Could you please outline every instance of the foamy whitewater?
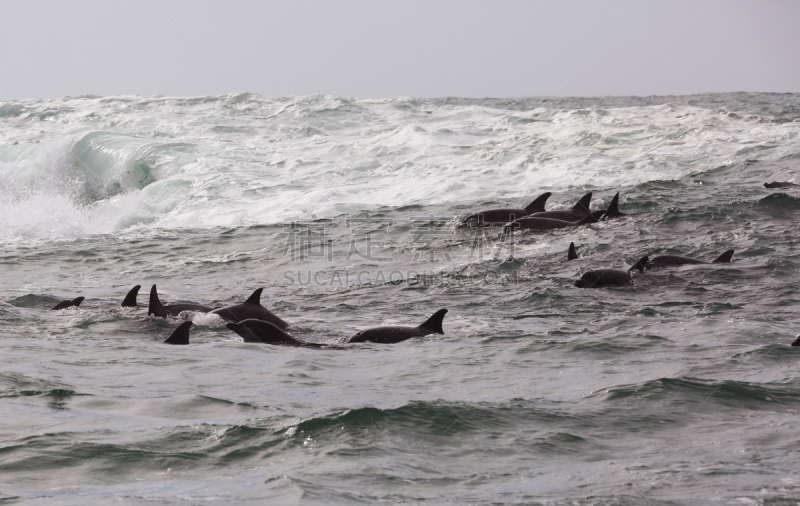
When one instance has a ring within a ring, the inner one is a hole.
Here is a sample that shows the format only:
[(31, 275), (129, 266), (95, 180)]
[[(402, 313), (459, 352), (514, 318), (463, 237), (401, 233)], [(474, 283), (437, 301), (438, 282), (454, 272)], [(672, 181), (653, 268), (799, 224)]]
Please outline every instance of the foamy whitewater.
[[(580, 99), (346, 99), (327, 95), (275, 98), (241, 94), (213, 98), (85, 97), (0, 103), (0, 302), (1, 362), (0, 501), (51, 504), (343, 503), (710, 504), (794, 504), (800, 492), (796, 453), (800, 439), (800, 349), (788, 346), (800, 332), (800, 188), (765, 189), (765, 181), (800, 182), (800, 94), (746, 94)], [(298, 340), (341, 345), (344, 349), (304, 349), (244, 343), (214, 314), (194, 314), (189, 347), (161, 344), (183, 319), (147, 317), (147, 293), (156, 283), (164, 303), (188, 302), (217, 307), (243, 302), (256, 288), (265, 287), (261, 303), (289, 323)], [(499, 207), (524, 207), (543, 192), (552, 192), (547, 209), (569, 208), (587, 191), (593, 192), (592, 209), (603, 209), (618, 191), (625, 219), (541, 234), (467, 230), (455, 225), (468, 213)], [(579, 289), (572, 282), (591, 268), (628, 268), (643, 255), (678, 254), (709, 261), (732, 247), (733, 263), (659, 270), (657, 283), (625, 288)], [(448, 308), (443, 336), (436, 334), (392, 345), (341, 344), (359, 330), (381, 325), (419, 325), (440, 308)], [(128, 289), (142, 284), (138, 308), (119, 307)], [(50, 311), (57, 301), (85, 296), (80, 308)], [(566, 262), (568, 243), (575, 242), (581, 259)]]

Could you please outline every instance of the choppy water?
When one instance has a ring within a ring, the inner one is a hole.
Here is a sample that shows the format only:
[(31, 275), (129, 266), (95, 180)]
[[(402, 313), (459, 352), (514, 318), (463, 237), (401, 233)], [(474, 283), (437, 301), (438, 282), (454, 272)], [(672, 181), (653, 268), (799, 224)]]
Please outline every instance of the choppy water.
[[(764, 181), (800, 181), (800, 95), (745, 94), (642, 98), (479, 100), (349, 100), (328, 96), (271, 99), (245, 94), (191, 99), (147, 97), (88, 97), (0, 103), (0, 411), (0, 501), (69, 504), (104, 503), (114, 499), (129, 504), (396, 502), (629, 504), (793, 504), (800, 495), (797, 449), (800, 442), (800, 350), (788, 345), (800, 331), (800, 189), (766, 190)], [(343, 350), (296, 349), (244, 343), (213, 316), (195, 315), (190, 347), (160, 344), (179, 323), (146, 317), (146, 307), (123, 309), (118, 305), (132, 285), (143, 284), (140, 305), (155, 282), (165, 302), (185, 301), (217, 306), (239, 302), (263, 285), (265, 306), (292, 324), (299, 339), (337, 343), (361, 329), (383, 324), (419, 324), (439, 308), (448, 308), (443, 335), (393, 345), (351, 344)], [(594, 208), (602, 208), (618, 190), (626, 219), (544, 234), (521, 234), (511, 241), (454, 227), (456, 217), (485, 208), (524, 206), (544, 191), (553, 192), (548, 209), (570, 207), (585, 191), (594, 191)], [(643, 255), (680, 254), (710, 260), (729, 247), (736, 250), (733, 264), (663, 270), (657, 283), (632, 288), (581, 290), (571, 284), (585, 270), (604, 267), (626, 268)], [(56, 301), (86, 296), (81, 308), (50, 312)], [(569, 242), (576, 242), (581, 260), (565, 262)]]

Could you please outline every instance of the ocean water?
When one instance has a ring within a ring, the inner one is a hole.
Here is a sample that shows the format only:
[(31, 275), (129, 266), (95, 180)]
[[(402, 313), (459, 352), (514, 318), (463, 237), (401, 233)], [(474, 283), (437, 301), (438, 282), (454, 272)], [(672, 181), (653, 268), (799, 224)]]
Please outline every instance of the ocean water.
[[(796, 504), (800, 495), (800, 349), (788, 346), (800, 331), (800, 188), (765, 189), (764, 181), (800, 181), (800, 94), (737, 94), (639, 98), (466, 100), (361, 100), (327, 96), (269, 98), (239, 93), (215, 98), (85, 97), (0, 103), (0, 502), (43, 504), (326, 504), (330, 503), (721, 504)], [(189, 347), (161, 344), (184, 318), (147, 317), (147, 291), (155, 283), (164, 303), (191, 302), (217, 307), (240, 302), (263, 286), (262, 304), (290, 323), (298, 340), (341, 345), (342, 349), (304, 349), (244, 343), (215, 316), (194, 314)], [(542, 234), (456, 228), (460, 216), (494, 207), (523, 207), (546, 190), (553, 193), (547, 209), (570, 208), (585, 192), (593, 192), (592, 209), (602, 209), (618, 191), (624, 219)], [(662, 269), (647, 283), (625, 288), (579, 289), (572, 284), (584, 271), (606, 267), (626, 269), (643, 255), (680, 254), (709, 261), (733, 247), (733, 263)], [(417, 325), (445, 307), (444, 332), (392, 345), (340, 344), (361, 329), (382, 325)], [(120, 308), (124, 295), (140, 283), (139, 308)], [(81, 307), (50, 311), (57, 301), (85, 296)], [(567, 246), (574, 241), (581, 259), (566, 262)]]

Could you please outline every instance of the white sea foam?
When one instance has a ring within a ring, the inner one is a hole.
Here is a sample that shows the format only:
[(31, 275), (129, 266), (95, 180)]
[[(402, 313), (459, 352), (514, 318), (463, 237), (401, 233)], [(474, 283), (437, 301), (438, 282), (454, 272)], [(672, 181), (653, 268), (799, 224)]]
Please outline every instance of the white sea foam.
[(594, 189), (616, 190), (650, 181), (675, 179), (757, 156), (772, 160), (800, 151), (797, 124), (768, 122), (706, 107), (676, 104), (581, 108), (547, 107), (547, 101), (525, 111), (494, 104), (411, 100), (346, 100), (328, 96), (275, 99), (239, 95), (198, 99), (119, 97), (106, 99), (86, 97), (7, 104), (15, 113), (0, 117), (5, 132), (0, 140), (0, 240), (68, 238), (141, 229), (232, 227), (276, 223), (289, 219), (331, 216), (391, 206), (461, 203), (529, 196), (541, 190)]

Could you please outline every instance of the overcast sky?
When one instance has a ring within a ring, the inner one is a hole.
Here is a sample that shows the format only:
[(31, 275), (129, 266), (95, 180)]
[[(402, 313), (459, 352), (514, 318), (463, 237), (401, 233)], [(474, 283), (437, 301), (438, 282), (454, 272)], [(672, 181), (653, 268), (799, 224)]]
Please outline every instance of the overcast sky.
[(277, 1), (257, 0), (0, 0), (0, 101), (93, 94), (106, 96), (125, 94), (185, 96), (216, 95), (245, 91), (267, 96), (307, 95), (325, 93), (349, 97), (480, 97), (654, 95), (741, 91), (800, 92), (800, 0), (295, 0)]

